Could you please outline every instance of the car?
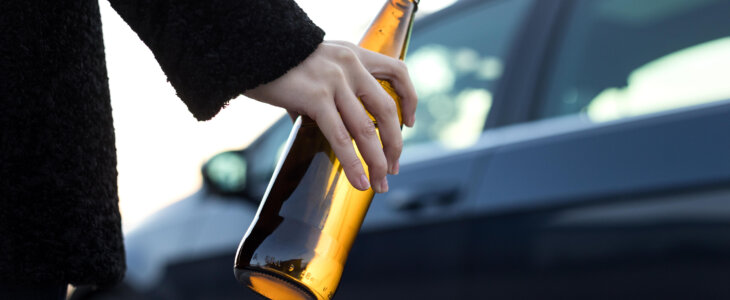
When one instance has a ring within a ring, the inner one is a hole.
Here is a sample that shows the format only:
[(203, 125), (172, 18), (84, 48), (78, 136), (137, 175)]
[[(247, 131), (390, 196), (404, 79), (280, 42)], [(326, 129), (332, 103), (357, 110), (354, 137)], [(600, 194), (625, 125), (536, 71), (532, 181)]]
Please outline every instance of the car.
[[(389, 177), (390, 192), (376, 195), (347, 261), (337, 299), (672, 298), (729, 298), (730, 290), (725, 280), (730, 276), (730, 27), (730, 0), (674, 0), (670, 1), (588, 0), (464, 0), (417, 21), (413, 30), (407, 62), (419, 95), (416, 127), (405, 130), (400, 175)], [(254, 298), (253, 294), (236, 282), (231, 272), (235, 249), (253, 217), (292, 123), (282, 118), (245, 150), (222, 153), (203, 166), (205, 184), (198, 193), (159, 212), (126, 239), (129, 269), (125, 282), (114, 290), (80, 290), (76, 299), (207, 299)]]

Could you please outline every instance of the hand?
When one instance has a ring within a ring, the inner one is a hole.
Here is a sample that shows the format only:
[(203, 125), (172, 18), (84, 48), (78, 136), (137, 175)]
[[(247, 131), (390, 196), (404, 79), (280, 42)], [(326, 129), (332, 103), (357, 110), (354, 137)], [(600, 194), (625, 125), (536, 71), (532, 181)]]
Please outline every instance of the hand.
[[(345, 174), (353, 186), (361, 190), (366, 190), (372, 185), (374, 191), (380, 193), (388, 192), (386, 173), (397, 174), (399, 170), (399, 159), (403, 144), (395, 101), (386, 93), (375, 78), (389, 81), (401, 99), (401, 108), (404, 124), (412, 128), (414, 121), (417, 98), (405, 65), (402, 61), (374, 52), (366, 50), (348, 42), (323, 42), (312, 54), (299, 65), (274, 81), (259, 86), (244, 93), (248, 97), (287, 109), (291, 113), (306, 115), (315, 121), (334, 150), (335, 154), (342, 164)], [(352, 144), (353, 137), (369, 169), (370, 180), (365, 176), (365, 172)], [(373, 123), (360, 103), (358, 97), (377, 121), (381, 139), (379, 140)]]

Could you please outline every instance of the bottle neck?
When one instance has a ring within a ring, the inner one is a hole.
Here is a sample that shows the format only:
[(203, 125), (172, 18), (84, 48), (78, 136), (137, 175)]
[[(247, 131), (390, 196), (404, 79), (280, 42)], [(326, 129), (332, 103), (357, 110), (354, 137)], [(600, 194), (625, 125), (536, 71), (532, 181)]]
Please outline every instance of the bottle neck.
[(414, 24), (415, 13), (418, 9), (418, 5), (420, 1), (421, 0), (411, 0), (413, 6), (410, 12), (409, 17), (407, 24), (408, 24), (408, 28), (406, 29), (406, 33), (400, 55), (398, 58), (401, 60), (405, 60), (405, 56), (407, 52), (410, 41), (412, 30), (413, 22)]
[(418, 0), (390, 0), (384, 5), (377, 17), (369, 27), (359, 44), (363, 48), (395, 58), (404, 59), (413, 21), (414, 13), (417, 9)]

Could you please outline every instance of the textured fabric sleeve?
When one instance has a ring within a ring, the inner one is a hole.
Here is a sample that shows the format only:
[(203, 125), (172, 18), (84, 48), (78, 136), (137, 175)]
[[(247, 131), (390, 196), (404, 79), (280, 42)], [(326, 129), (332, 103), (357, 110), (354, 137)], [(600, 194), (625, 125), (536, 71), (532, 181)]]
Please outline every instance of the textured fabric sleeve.
[(247, 90), (280, 77), (311, 54), (322, 41), (324, 32), (314, 24), (293, 0), (109, 0), (112, 6), (152, 51), (168, 79), (188, 108), (198, 120), (208, 120), (217, 114), (229, 101)]

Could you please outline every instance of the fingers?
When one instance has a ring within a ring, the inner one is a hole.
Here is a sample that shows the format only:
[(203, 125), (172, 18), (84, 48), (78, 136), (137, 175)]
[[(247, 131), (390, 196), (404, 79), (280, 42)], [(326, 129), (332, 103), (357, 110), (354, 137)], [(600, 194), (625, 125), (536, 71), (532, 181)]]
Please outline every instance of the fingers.
[[(418, 101), (417, 94), (408, 74), (406, 66), (404, 62), (397, 60), (397, 67), (398, 71), (395, 71), (394, 77), (390, 78), (391, 85), (395, 88), (396, 92), (401, 98), (401, 107), (404, 123), (407, 127), (413, 127), (415, 120), (415, 114)], [(379, 75), (373, 74), (377, 77)]]
[[(336, 97), (337, 108), (342, 115), (345, 124), (355, 139), (360, 150), (369, 168), (371, 183), (376, 192), (387, 192), (387, 184), (386, 173), (395, 174), (399, 171), (399, 160), (403, 145), (397, 108), (396, 103), (368, 71), (363, 65), (353, 50), (343, 47), (337, 55), (347, 71), (342, 73), (347, 75), (339, 85), (347, 88), (338, 90)], [(375, 126), (366, 113), (363, 104), (376, 120), (379, 128), (380, 140), (376, 133)], [(359, 97), (362, 103), (357, 99)]]
[(335, 99), (338, 109), (347, 128), (354, 139), (361, 154), (368, 167), (370, 177), (370, 181), (374, 191), (380, 193), (388, 192), (388, 185), (386, 175), (388, 168), (388, 161), (384, 155), (375, 125), (365, 112), (365, 110), (353, 93), (351, 89), (347, 88), (339, 91), (336, 95)]
[(355, 89), (356, 93), (360, 98), (365, 107), (376, 119), (380, 133), (380, 137), (382, 141), (382, 147), (387, 163), (387, 172), (391, 174), (397, 174), (399, 171), (399, 160), (402, 150), (403, 144), (398, 115), (398, 110), (395, 102), (388, 93), (384, 91), (380, 84), (363, 68), (360, 73), (355, 73), (353, 82), (356, 84)]
[[(410, 79), (405, 63), (401, 61), (376, 52), (371, 51), (352, 45), (362, 64), (373, 77), (380, 79), (388, 80), (395, 89), (401, 100), (401, 107), (404, 124), (409, 127), (412, 127), (415, 121), (415, 113), (417, 105), (417, 95), (414, 87)], [(340, 43), (340, 45), (347, 46), (347, 43)]]
[(344, 124), (333, 102), (332, 105), (327, 105), (316, 115), (314, 119), (320, 129), (330, 144), (336, 156), (340, 161), (346, 176), (352, 185), (359, 190), (367, 190), (370, 185), (360, 160), (355, 151), (350, 134)]
[[(303, 62), (279, 78), (249, 90), (244, 94), (260, 101), (285, 108), (291, 113), (306, 115), (315, 120), (341, 163), (346, 176), (354, 187), (361, 190), (366, 190), (372, 185), (374, 192), (384, 192), (388, 190), (387, 173), (397, 174), (399, 170), (399, 160), (403, 145), (400, 129), (400, 124), (395, 103), (374, 78), (388, 80), (400, 97), (403, 123), (411, 127), (415, 121), (415, 113), (417, 98), (405, 66), (401, 61), (346, 43), (334, 43), (324, 42)], [(367, 172), (364, 167), (353, 143), (353, 137), (367, 167)], [(377, 130), (364, 109), (372, 113), (379, 129)]]

